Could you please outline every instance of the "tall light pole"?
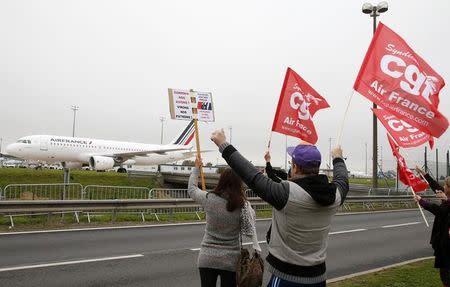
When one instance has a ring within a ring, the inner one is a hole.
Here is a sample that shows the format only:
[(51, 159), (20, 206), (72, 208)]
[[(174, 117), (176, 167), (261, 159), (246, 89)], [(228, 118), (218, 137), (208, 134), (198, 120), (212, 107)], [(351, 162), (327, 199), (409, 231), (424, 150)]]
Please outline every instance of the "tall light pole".
[[(386, 12), (388, 9), (388, 3), (384, 1), (377, 4), (378, 5), (373, 5), (369, 3), (364, 3), (362, 7), (362, 12), (365, 14), (369, 14), (373, 19), (373, 34), (375, 34), (377, 23), (376, 19), (380, 14)], [(378, 174), (377, 170), (378, 170), (377, 166), (378, 160), (377, 148), (378, 144), (377, 135), (377, 119), (375, 115), (373, 115), (373, 146), (372, 144), (373, 152), (373, 174), (372, 178), (373, 184), (373, 188), (378, 188)], [(377, 105), (373, 103), (373, 108), (376, 109)]]
[(232, 126), (227, 127), (229, 128), (230, 138), (230, 145), (232, 142)]
[(164, 122), (166, 118), (164, 116), (160, 116), (161, 126), (161, 133), (160, 142), (162, 146), (163, 143), (163, 136)]
[(368, 173), (368, 162), (367, 147), (367, 142), (365, 142), (365, 174), (367, 177)]
[(79, 107), (75, 105), (73, 105), (74, 106), (71, 106), (72, 111), (73, 109), (73, 126), (72, 137), (76, 136), (75, 135), (75, 127), (76, 113), (79, 109)]

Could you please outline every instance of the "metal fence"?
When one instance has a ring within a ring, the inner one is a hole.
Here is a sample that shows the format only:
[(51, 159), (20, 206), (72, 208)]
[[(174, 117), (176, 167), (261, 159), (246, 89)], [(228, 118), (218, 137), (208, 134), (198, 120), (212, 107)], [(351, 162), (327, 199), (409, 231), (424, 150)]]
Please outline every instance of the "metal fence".
[[(173, 216), (177, 213), (195, 213), (197, 219), (201, 220), (200, 213), (205, 211), (203, 209), (201, 206), (191, 206), (187, 207), (180, 207), (175, 209), (171, 208), (156, 208), (147, 210), (147, 212), (153, 214), (159, 222), (159, 216), (164, 215)], [(190, 197), (187, 189), (173, 189), (155, 188), (150, 191), (149, 195), (149, 199), (189, 199)]]
[(83, 198), (83, 185), (76, 183), (69, 184), (13, 184), (7, 185), (4, 189), (1, 199), (4, 200), (74, 200)]
[(116, 186), (87, 185), (89, 186), (84, 187), (83, 192), (83, 199), (94, 200), (119, 199), (150, 199), (151, 189), (144, 187), (138, 187)]
[(158, 188), (154, 188), (150, 190), (150, 193), (149, 198), (152, 199), (166, 199), (185, 198), (190, 198), (187, 189), (170, 189)]

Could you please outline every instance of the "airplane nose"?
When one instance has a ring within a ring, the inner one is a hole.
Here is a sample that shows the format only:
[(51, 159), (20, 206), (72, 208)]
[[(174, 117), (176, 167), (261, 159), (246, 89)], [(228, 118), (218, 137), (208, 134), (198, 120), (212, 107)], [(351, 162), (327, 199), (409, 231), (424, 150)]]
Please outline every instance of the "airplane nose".
[(14, 155), (17, 149), (16, 150), (16, 146), (15, 144), (11, 144), (7, 146), (6, 149), (6, 153), (9, 155)]

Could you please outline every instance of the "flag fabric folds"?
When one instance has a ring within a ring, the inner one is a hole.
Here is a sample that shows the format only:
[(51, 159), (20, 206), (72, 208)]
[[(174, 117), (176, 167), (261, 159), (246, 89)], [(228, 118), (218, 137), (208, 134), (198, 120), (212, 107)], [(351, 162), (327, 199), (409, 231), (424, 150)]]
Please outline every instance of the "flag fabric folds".
[(383, 109), (371, 109), (386, 129), (388, 133), (395, 141), (400, 147), (407, 148), (416, 147), (421, 145), (427, 142), (429, 142), (431, 149), (433, 146), (433, 137), (425, 133), (410, 125), (404, 121), (399, 119), (395, 116), (389, 113)]
[(299, 138), (307, 142), (314, 144), (317, 142), (318, 138), (312, 118), (317, 111), (329, 107), (328, 102), (294, 71), (288, 67), (285, 77), (279, 100), (272, 127), (272, 131)]
[(390, 145), (394, 156), (396, 157), (398, 165), (397, 166), (397, 171), (399, 175), (399, 180), (406, 185), (410, 186), (414, 192), (419, 192), (423, 191), (428, 187), (428, 183), (423, 179), (414, 174), (407, 166), (406, 162), (399, 152), (399, 147), (388, 134), (388, 140)]
[(440, 90), (444, 87), (445, 83), (442, 77), (437, 73), (418, 55), (412, 49), (400, 36), (380, 22), (366, 54), (357, 78), (354, 84), (354, 90), (405, 122), (425, 133), (439, 138), (446, 130), (449, 124), (447, 118), (438, 111)]

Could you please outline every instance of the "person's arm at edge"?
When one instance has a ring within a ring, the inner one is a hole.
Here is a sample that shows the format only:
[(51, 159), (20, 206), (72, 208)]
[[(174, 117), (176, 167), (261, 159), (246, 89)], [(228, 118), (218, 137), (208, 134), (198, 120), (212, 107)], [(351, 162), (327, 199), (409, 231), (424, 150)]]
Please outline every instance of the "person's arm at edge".
[(289, 184), (286, 182), (277, 183), (265, 176), (252, 164), (239, 153), (232, 145), (227, 142), (225, 142), (219, 145), (219, 150), (222, 154), (222, 156), (229, 165), (243, 180), (247, 185), (250, 188), (260, 197), (278, 210), (281, 210), (287, 203), (289, 195)]
[(424, 176), (426, 180), (429, 184), (430, 187), (435, 193), (437, 190), (444, 191), (444, 188), (432, 177), (427, 173)]
[(439, 211), (439, 206), (431, 202), (420, 197), (420, 199), (418, 202), (420, 206), (434, 215), (437, 215)]

